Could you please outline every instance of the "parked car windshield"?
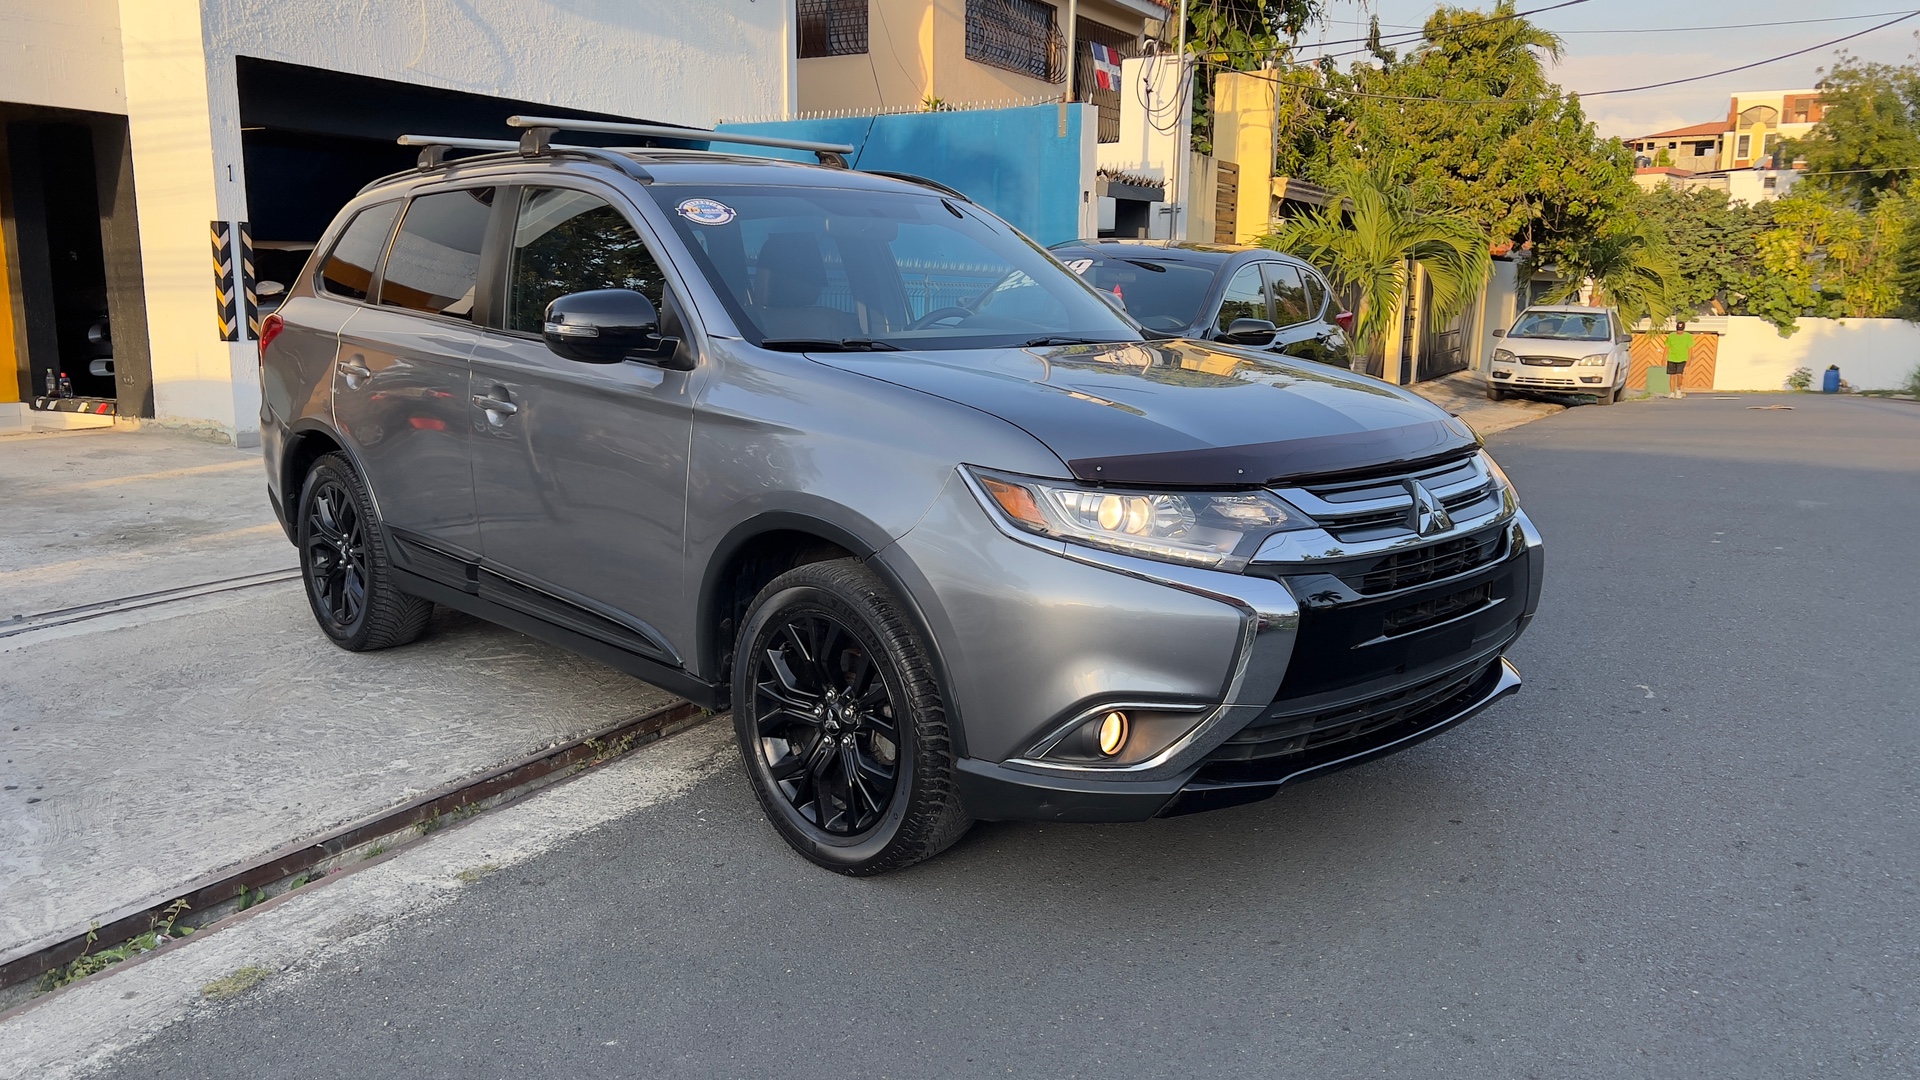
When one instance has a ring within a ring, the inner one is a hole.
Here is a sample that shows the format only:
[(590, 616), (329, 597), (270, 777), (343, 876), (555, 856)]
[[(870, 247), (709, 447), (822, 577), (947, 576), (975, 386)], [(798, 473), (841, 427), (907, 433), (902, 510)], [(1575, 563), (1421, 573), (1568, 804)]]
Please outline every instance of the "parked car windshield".
[(1610, 341), (1613, 336), (1608, 315), (1602, 312), (1525, 312), (1516, 322), (1509, 336), (1519, 338), (1579, 341)]
[(1062, 263), (1096, 287), (1119, 297), (1129, 315), (1147, 329), (1175, 334), (1187, 330), (1198, 318), (1215, 276), (1214, 268), (1151, 258), (1117, 257), (1061, 251)]
[(960, 199), (918, 192), (656, 184), (649, 189), (748, 339), (767, 347), (949, 350), (1006, 347), (1028, 344), (1142, 340), (1137, 328), (1045, 252)]

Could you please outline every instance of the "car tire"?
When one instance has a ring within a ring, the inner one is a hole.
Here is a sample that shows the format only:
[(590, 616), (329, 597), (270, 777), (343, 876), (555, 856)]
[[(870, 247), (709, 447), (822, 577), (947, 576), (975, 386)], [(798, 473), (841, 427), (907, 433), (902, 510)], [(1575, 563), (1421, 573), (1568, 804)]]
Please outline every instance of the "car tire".
[(1489, 400), (1498, 402), (1504, 400), (1507, 395), (1503, 389), (1491, 386), (1486, 387), (1486, 395)]
[(825, 868), (849, 875), (871, 875), (904, 868), (940, 853), (959, 839), (971, 825), (955, 787), (946, 705), (930, 652), (887, 585), (856, 559), (800, 565), (767, 585), (751, 605), (737, 639), (732, 684), (736, 737), (752, 786), (775, 830), (802, 856)]
[(1599, 392), (1594, 395), (1595, 404), (1604, 406), (1614, 403), (1618, 398), (1618, 388), (1616, 387)]
[(425, 629), (432, 610), (432, 602), (401, 592), (393, 582), (390, 562), (374, 505), (362, 479), (342, 454), (324, 454), (307, 473), (298, 505), (296, 539), (305, 594), (321, 631), (336, 645), (349, 651), (369, 651), (407, 644), (417, 639)]

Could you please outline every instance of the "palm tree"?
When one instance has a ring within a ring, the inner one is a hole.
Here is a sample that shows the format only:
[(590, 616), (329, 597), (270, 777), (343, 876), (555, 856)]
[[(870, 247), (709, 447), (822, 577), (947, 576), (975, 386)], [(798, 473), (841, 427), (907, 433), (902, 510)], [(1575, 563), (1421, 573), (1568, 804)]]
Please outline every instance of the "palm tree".
[(1670, 290), (1679, 272), (1664, 235), (1645, 221), (1636, 221), (1607, 231), (1558, 257), (1554, 266), (1564, 280), (1547, 294), (1544, 301), (1557, 304), (1575, 296), (1590, 281), (1594, 287), (1593, 304), (1615, 307), (1630, 327), (1645, 317), (1658, 324), (1674, 311)]
[(1432, 290), (1432, 314), (1443, 322), (1458, 315), (1486, 283), (1490, 263), (1489, 240), (1480, 228), (1464, 217), (1414, 209), (1401, 187), (1389, 185), (1376, 175), (1350, 168), (1336, 176), (1328, 187), (1337, 198), (1320, 210), (1286, 222), (1257, 242), (1262, 246), (1296, 255), (1327, 273), (1338, 288), (1356, 291), (1361, 299), (1354, 336), (1362, 352), (1370, 352), (1388, 337), (1417, 265), (1424, 269)]

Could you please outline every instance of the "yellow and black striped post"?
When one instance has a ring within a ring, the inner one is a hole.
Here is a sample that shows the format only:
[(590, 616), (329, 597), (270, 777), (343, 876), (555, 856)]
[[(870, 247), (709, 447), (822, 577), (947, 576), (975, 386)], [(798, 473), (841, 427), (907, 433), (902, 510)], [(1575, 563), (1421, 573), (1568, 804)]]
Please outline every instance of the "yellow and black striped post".
[(260, 331), (254, 253), (249, 222), (238, 222), (241, 297), (244, 307), (244, 314), (249, 339), (258, 340)]
[(231, 223), (224, 221), (214, 221), (210, 223), (215, 285), (217, 318), (221, 340), (230, 342), (240, 340), (236, 300), (234, 261), (231, 240)]

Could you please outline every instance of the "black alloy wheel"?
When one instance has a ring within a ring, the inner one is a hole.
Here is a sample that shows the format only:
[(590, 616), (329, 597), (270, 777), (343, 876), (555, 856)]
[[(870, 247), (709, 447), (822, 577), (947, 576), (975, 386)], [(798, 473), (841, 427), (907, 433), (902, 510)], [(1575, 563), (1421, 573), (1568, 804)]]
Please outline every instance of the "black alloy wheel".
[(752, 692), (760, 752), (770, 775), (787, 802), (802, 819), (832, 837), (852, 837), (869, 831), (880, 821), (897, 793), (900, 734), (894, 693), (869, 648), (834, 615), (821, 609), (784, 611), (773, 628), (772, 639), (756, 653)]
[(361, 478), (342, 454), (324, 454), (308, 473), (297, 505), (296, 538), (307, 599), (322, 632), (337, 645), (352, 652), (399, 646), (415, 640), (425, 630), (433, 606), (429, 601), (401, 592), (392, 581), (392, 572), (373, 502)]
[(330, 476), (319, 479), (311, 496), (303, 556), (316, 613), (336, 632), (347, 633), (361, 618), (366, 606), (368, 574), (366, 533), (363, 522), (350, 494), (340, 480)]
[(972, 825), (955, 789), (944, 693), (928, 648), (889, 587), (868, 567), (856, 559), (838, 559), (796, 566), (765, 586), (749, 608), (736, 642), (732, 681), (735, 733), (750, 780), (772, 826), (801, 856), (836, 872), (863, 876), (903, 868), (942, 852)]

